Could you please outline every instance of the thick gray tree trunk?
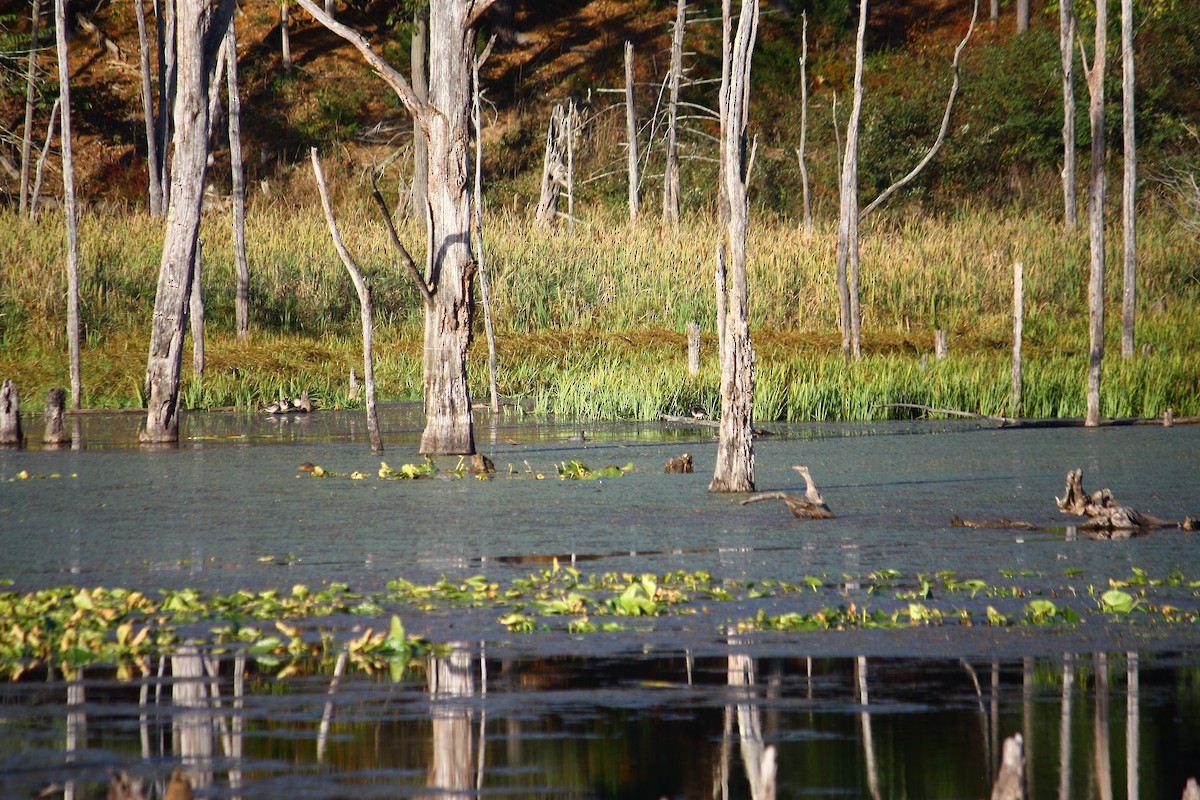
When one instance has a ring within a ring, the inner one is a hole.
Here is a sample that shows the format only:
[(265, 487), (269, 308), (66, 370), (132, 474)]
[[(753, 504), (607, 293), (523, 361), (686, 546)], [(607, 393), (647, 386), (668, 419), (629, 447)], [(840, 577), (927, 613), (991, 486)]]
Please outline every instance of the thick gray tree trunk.
[[(721, 359), (721, 414), (716, 462), (709, 490), (716, 492), (754, 492), (753, 408), (754, 388), (754, 354), (748, 323), (747, 267), (746, 246), (749, 211), (747, 192), (749, 165), (747, 154), (747, 131), (752, 53), (756, 38), (759, 12), (757, 0), (742, 0), (736, 34), (722, 57), (728, 60), (728, 69), (723, 69), (722, 93), (721, 146), (723, 190), (728, 202), (728, 218), (724, 227), (724, 237), (729, 256), (730, 272), (727, 289), (724, 347)], [(723, 18), (730, 18), (730, 0), (723, 0)]]
[(663, 221), (678, 230), (680, 209), (680, 188), (677, 129), (679, 94), (682, 77), (682, 55), (685, 20), (686, 0), (677, 0), (670, 64), (668, 118), (666, 136), (666, 156), (664, 176), (663, 211)]
[(290, 17), (289, 0), (281, 0), (280, 7), (281, 54), (283, 67), (286, 72), (291, 72), (293, 64), (290, 43)]
[(67, 28), (66, 0), (56, 0), (55, 7), (57, 49), (61, 104), (60, 108), (64, 204), (65, 221), (67, 232), (67, 269), (68, 285), (67, 308), (67, 337), (69, 350), (71, 403), (73, 409), (79, 409), (81, 401), (80, 343), (79, 322), (79, 282), (77, 216), (74, 176), (70, 103), (70, 72), (66, 34)]
[(627, 40), (624, 52), (627, 147), (628, 182), (628, 196), (630, 223), (635, 225), (639, 210), (639, 154), (637, 138), (637, 123), (635, 98), (634, 44)]
[[(411, 214), (414, 219), (425, 220), (428, 214), (428, 147), (425, 135), (417, 118), (414, 115), (413, 128), (413, 176), (411, 188)], [(428, 101), (427, 57), (428, 49), (428, 10), (419, 8), (414, 14), (414, 30), (411, 43), (410, 61), (413, 92), (420, 101), (424, 102)]]
[(426, 303), (423, 371), (426, 424), (419, 450), (427, 454), (473, 454), (474, 448), (473, 424), (465, 361), (471, 337), (472, 307), (475, 266), (471, 245), (471, 196), (469, 159), (469, 120), (471, 69), (474, 52), (474, 26), (493, 0), (449, 0), (431, 5), (430, 26), (430, 101), (421, 103), (403, 76), (389, 65), (360, 34), (328, 17), (312, 0), (297, 0), (313, 18), (355, 46), (378, 75), (392, 87), (405, 107), (419, 120), (429, 142), (430, 263), (428, 281), (433, 290), (433, 303)]
[(865, 33), (867, 16), (867, 0), (861, 0), (859, 24), (856, 42), (854, 93), (850, 118), (847, 127), (846, 143), (841, 172), (839, 231), (837, 250), (837, 280), (841, 317), (842, 352), (845, 359), (861, 358), (861, 348), (859, 332), (858, 267), (859, 254), (858, 239), (859, 206), (858, 187), (858, 139), (863, 91), (862, 84)]
[(32, 147), (32, 132), (36, 94), (37, 63), (38, 51), (40, 46), (39, 37), (41, 7), (40, 0), (33, 0), (31, 16), (30, 49), (27, 61), (25, 112), (21, 150), (19, 216), (25, 218), (28, 206), (29, 196), (30, 163)]
[(1102, 363), (1104, 350), (1104, 292), (1105, 246), (1104, 209), (1107, 181), (1104, 118), (1105, 109), (1104, 80), (1107, 43), (1107, 3), (1103, 0), (1095, 0), (1096, 16), (1092, 63), (1087, 75), (1089, 94), (1089, 116), (1092, 141), (1088, 206), (1089, 215), (1090, 275), (1088, 296), (1089, 302), (1089, 351), (1085, 426), (1097, 426), (1100, 421), (1100, 398)]
[(147, 367), (147, 421), (140, 440), (147, 444), (175, 444), (179, 438), (178, 419), (181, 364), (196, 254), (208, 151), (210, 78), (219, 43), (232, 16), (233, 0), (223, 0), (215, 13), (205, 0), (179, 0), (177, 7), (177, 90), (176, 94), (170, 199), (155, 304)]
[(1077, 19), (1074, 11), (1073, 0), (1062, 0), (1059, 7), (1060, 15), (1060, 51), (1063, 101), (1063, 120), (1062, 133), (1064, 153), (1062, 176), (1064, 203), (1064, 225), (1069, 231), (1078, 225), (1076, 190), (1076, 147), (1074, 77), (1074, 43)]
[(225, 48), (227, 63), (228, 129), (231, 170), (231, 186), (233, 205), (233, 228), (236, 271), (235, 319), (237, 340), (245, 343), (249, 338), (249, 291), (250, 275), (246, 250), (245, 229), (245, 184), (240, 122), (240, 103), (237, 56), (236, 22), (231, 20), (227, 31)]
[(150, 214), (155, 217), (162, 217), (163, 211), (162, 174), (160, 170), (153, 100), (152, 78), (150, 68), (150, 53), (144, 8), (141, 0), (133, 0), (139, 38), (139, 67), (141, 83), (141, 99), (146, 132), (148, 183), (148, 195)]
[(1136, 210), (1137, 152), (1135, 126), (1135, 79), (1133, 18), (1134, 13), (1132, 0), (1121, 0), (1121, 16), (1123, 155), (1123, 189), (1122, 198), (1123, 240), (1123, 273), (1121, 351), (1122, 357), (1129, 358), (1134, 355), (1135, 341), (1137, 254)]

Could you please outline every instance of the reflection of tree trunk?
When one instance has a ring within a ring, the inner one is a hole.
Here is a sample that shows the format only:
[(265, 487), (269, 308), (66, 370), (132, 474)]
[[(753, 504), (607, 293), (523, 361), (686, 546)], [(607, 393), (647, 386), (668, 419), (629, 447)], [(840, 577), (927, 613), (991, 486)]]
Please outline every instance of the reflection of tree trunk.
[[(741, 653), (731, 653), (728, 659), (727, 679), (729, 687), (735, 687), (741, 690), (737, 693), (741, 701), (736, 704), (736, 716), (738, 727), (740, 750), (750, 787), (752, 800), (774, 800), (776, 778), (775, 748), (763, 744), (761, 710), (754, 701), (755, 669), (753, 658)], [(731, 639), (729, 644), (735, 644), (736, 640)]]
[(172, 684), (172, 702), (175, 708), (173, 731), (173, 750), (187, 768), (192, 785), (198, 787), (208, 786), (211, 782), (213, 747), (213, 721), (204, 678), (204, 669), (202, 657), (196, 647), (184, 646), (171, 658)]
[(1071, 775), (1071, 735), (1072, 697), (1074, 678), (1073, 655), (1065, 652), (1063, 659), (1062, 695), (1060, 717), (1060, 743), (1059, 766), (1060, 774), (1058, 800), (1066, 800), (1070, 797)]
[(56, 34), (59, 69), (61, 130), (63, 185), (65, 222), (67, 233), (67, 268), (68, 286), (67, 309), (67, 331), (72, 409), (79, 410), (81, 402), (80, 344), (79, 319), (79, 284), (77, 217), (72, 148), (72, 133), (68, 50), (67, 39), (67, 0), (57, 0), (55, 6)]
[[(1023, 659), (1023, 674), (1022, 678), (1023, 696), (1022, 714), (1023, 728), (1023, 742), (1027, 759), (1031, 757), (1034, 750), (1033, 738), (1035, 725), (1034, 714), (1034, 704), (1036, 689), (1034, 682), (1034, 675), (1035, 661), (1033, 657), (1028, 656)], [(1029, 769), (1026, 776), (1026, 786), (1029, 796), (1035, 796), (1034, 771)]]
[(1112, 781), (1109, 742), (1109, 685), (1106, 653), (1094, 653), (1094, 679), (1095, 701), (1094, 727), (1095, 771), (1097, 790), (1099, 800), (1112, 800)]
[(869, 704), (867, 677), (867, 660), (865, 656), (860, 656), (855, 658), (855, 673), (856, 685), (862, 710), (860, 714), (860, 718), (869, 792), (873, 800), (880, 800), (881, 794), (877, 760), (873, 740), (871, 716), (868, 710)]
[[(87, 717), (83, 707), (86, 700), (83, 669), (79, 669), (73, 680), (68, 682), (67, 691), (67, 705), (66, 750), (68, 762), (73, 761), (75, 752), (82, 747), (86, 747), (87, 735)], [(73, 800), (75, 796), (75, 782), (71, 780), (66, 782), (64, 790), (64, 800)]]
[(475, 787), (475, 768), (472, 713), (460, 699), (476, 694), (472, 657), (463, 643), (452, 643), (452, 653), (447, 657), (431, 657), (429, 669), (430, 692), (433, 703), (431, 715), (433, 751), (427, 784), (433, 791), (428, 798), (449, 798), (472, 792)]
[(1127, 652), (1127, 710), (1126, 733), (1126, 756), (1127, 800), (1139, 800), (1139, 757), (1140, 747), (1139, 668), (1137, 652)]

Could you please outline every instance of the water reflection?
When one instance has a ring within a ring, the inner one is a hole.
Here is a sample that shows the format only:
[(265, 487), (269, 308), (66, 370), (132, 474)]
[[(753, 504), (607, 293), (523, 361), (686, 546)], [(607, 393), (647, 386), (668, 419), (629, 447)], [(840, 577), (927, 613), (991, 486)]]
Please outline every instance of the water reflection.
[(1162, 653), (1097, 653), (990, 661), (986, 692), (969, 660), (866, 657), (822, 659), (754, 655), (755, 646), (729, 633), (725, 655), (651, 654), (623, 657), (490, 658), (482, 645), (454, 643), (425, 659), (373, 676), (349, 668), (344, 654), (333, 662), (283, 665), (256, 662), (245, 653), (219, 655), (184, 646), (134, 683), (118, 682), (94, 667), (65, 679), (34, 676), (4, 688), (0, 701), (0, 784), (3, 796), (104, 797), (110, 770), (122, 770), (152, 786), (146, 796), (161, 796), (173, 768), (182, 767), (198, 797), (402, 797), (443, 798), (500, 794), (521, 797), (718, 797), (724, 800), (833, 796), (959, 798), (987, 796), (997, 771), (1003, 737), (1033, 732), (1025, 741), (1031, 796), (1073, 798), (1177, 797), (1200, 756), (1195, 721), (1200, 705), (1200, 669)]

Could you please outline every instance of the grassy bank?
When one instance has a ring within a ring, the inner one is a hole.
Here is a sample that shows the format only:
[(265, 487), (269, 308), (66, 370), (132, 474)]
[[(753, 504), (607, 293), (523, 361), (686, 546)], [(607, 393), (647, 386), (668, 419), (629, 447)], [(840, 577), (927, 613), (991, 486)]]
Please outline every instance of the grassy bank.
[[(1009, 414), (1011, 263), (1020, 258), (1026, 267), (1025, 417), (1083, 415), (1088, 248), (1084, 231), (1066, 235), (1052, 218), (963, 213), (953, 218), (874, 219), (863, 234), (864, 361), (846, 366), (839, 356), (832, 228), (820, 225), (811, 240), (786, 223), (759, 224), (750, 237), (751, 316), (758, 356), (757, 416), (760, 420), (873, 419), (906, 412), (878, 408), (885, 403), (918, 403), (990, 414)], [(596, 418), (649, 418), (699, 404), (715, 412), (718, 402), (711, 272), (717, 231), (708, 221), (690, 221), (679, 236), (609, 218), (578, 226), (576, 234), (531, 232), (521, 220), (501, 217), (490, 223), (487, 254), (499, 342), (501, 394), (531, 398), (536, 409)], [(185, 370), (184, 402), (190, 407), (252, 406), (306, 388), (327, 405), (346, 404), (348, 371), (361, 363), (356, 300), (317, 211), (285, 213), (262, 207), (249, 215), (252, 341), (238, 344), (233, 337), (234, 274), (227, 217), (206, 218), (203, 287), (208, 311), (208, 369), (202, 382)], [(1200, 414), (1200, 245), (1166, 213), (1150, 209), (1140, 223), (1138, 342), (1150, 351), (1127, 361), (1118, 356), (1119, 268), (1109, 267), (1109, 341), (1103, 398), (1105, 416), (1157, 416), (1170, 406), (1179, 414)], [(88, 214), (80, 228), (84, 406), (140, 406), (162, 226), (146, 216)], [(63, 231), (52, 214), (31, 228), (6, 213), (0, 227), (0, 376), (17, 380), (28, 408), (38, 408), (48, 387), (67, 384)], [(340, 223), (349, 248), (372, 278), (378, 324), (376, 368), (381, 399), (418, 399), (420, 394), (420, 324), (417, 293), (392, 261), (385, 235), (368, 210), (347, 202)], [(706, 331), (702, 372), (688, 375), (683, 330), (692, 319)], [(471, 366), (472, 392), (479, 399), (486, 391), (486, 357), (480, 332)], [(949, 329), (951, 358), (936, 362), (931, 355), (934, 328)], [(401, 233), (419, 261), (423, 237), (411, 227)], [(1151, 304), (1165, 295), (1169, 314), (1150, 313)], [(1112, 236), (1110, 264), (1116, 264), (1120, 238)]]

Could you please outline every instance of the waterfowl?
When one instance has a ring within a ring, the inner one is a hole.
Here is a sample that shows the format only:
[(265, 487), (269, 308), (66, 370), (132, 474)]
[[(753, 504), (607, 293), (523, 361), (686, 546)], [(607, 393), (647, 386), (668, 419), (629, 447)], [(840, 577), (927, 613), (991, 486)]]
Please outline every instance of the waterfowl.
[(705, 408), (700, 405), (693, 405), (690, 411), (693, 418), (698, 419), (708, 419), (708, 414)]

